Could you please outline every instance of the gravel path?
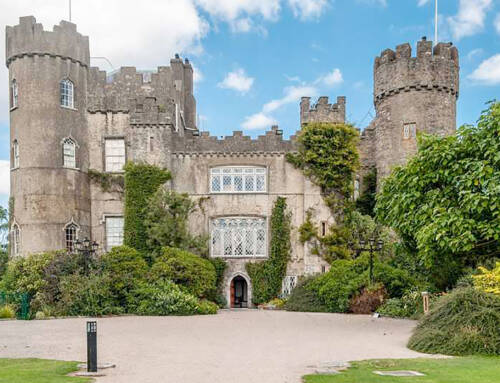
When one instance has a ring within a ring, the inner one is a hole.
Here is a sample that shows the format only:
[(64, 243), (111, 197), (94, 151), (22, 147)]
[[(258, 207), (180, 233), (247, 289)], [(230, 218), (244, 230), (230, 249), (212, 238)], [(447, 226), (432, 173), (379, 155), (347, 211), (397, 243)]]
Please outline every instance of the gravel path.
[[(122, 317), (98, 319), (98, 362), (113, 362), (118, 367), (106, 371), (107, 376), (96, 379), (97, 383), (299, 383), (302, 375), (314, 372), (314, 366), (327, 362), (357, 360), (371, 358), (396, 358), (415, 357), (421, 355), (404, 347), (416, 322), (357, 315), (352, 315), (249, 310), (233, 311), (224, 310), (215, 316), (171, 317)], [(85, 317), (42, 321), (0, 321), (0, 357), (29, 357), (86, 361)]]

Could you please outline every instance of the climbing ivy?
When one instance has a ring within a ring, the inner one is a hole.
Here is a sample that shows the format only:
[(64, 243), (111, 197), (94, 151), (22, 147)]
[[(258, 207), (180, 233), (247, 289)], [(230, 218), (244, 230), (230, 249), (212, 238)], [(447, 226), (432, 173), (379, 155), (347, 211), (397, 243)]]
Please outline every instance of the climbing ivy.
[[(353, 126), (346, 124), (318, 123), (310, 123), (303, 127), (297, 138), (298, 149), (296, 153), (288, 153), (286, 157), (289, 162), (298, 168), (316, 184), (321, 188), (326, 203), (332, 210), (343, 205), (350, 199), (353, 189), (354, 175), (359, 165), (359, 157), (357, 149), (359, 134)], [(343, 202), (339, 202), (335, 194), (339, 194)]]
[(113, 191), (122, 192), (124, 187), (124, 176), (121, 174), (112, 174), (104, 172), (99, 171), (94, 169), (89, 169), (88, 174), (90, 181), (99, 184), (101, 188), (104, 192), (109, 192)]
[(280, 294), (283, 278), (285, 277), (287, 265), (290, 258), (291, 252), (290, 231), (291, 233), (291, 215), (287, 208), (286, 198), (278, 197), (273, 208), (271, 218), (271, 237), (269, 255), (269, 259), (260, 263), (247, 263), (246, 269), (252, 281), (253, 291), (253, 304), (261, 304), (267, 302), (276, 297)]
[(124, 166), (125, 174), (124, 182), (125, 190), (125, 215), (124, 238), (124, 244), (144, 253), (148, 251), (146, 226), (144, 224), (148, 199), (156, 192), (158, 188), (171, 178), (170, 172), (153, 165), (129, 162)]
[(376, 195), (377, 179), (377, 175), (376, 168), (374, 168), (363, 177), (363, 189), (361, 195), (355, 202), (356, 208), (360, 213), (374, 217), (374, 210), (376, 201), (375, 199)]

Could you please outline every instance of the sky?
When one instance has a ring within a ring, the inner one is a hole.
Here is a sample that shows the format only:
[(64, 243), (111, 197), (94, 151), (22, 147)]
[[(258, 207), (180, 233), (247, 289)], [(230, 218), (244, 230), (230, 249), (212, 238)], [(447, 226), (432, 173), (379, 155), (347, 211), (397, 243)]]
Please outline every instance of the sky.
[[(107, 57), (110, 63), (101, 59), (92, 59), (92, 65), (108, 71), (124, 66), (135, 66), (139, 69), (151, 69), (168, 64), (176, 52), (190, 59), (195, 69), (195, 94), (200, 128), (218, 136), (230, 135), (235, 129), (255, 137), (277, 123), (287, 137), (299, 128), (299, 102), (301, 96), (329, 96), (333, 101), (338, 96), (347, 96), (347, 120), (362, 129), (368, 125), (375, 113), (373, 107), (373, 60), (384, 49), (408, 42), (414, 47), (423, 35), (432, 40), (434, 33), (434, 0), (140, 0), (72, 0), (72, 21), (76, 24), (79, 32), (90, 37), (91, 57)], [(454, 43), (459, 48), (461, 72), (457, 117), (457, 124), (475, 123), (487, 101), (500, 97), (500, 0), (439, 0), (439, 41)], [(3, 34), (7, 25), (16, 25), (20, 16), (32, 15), (49, 30), (62, 19), (69, 20), (69, 0), (1, 0), (0, 27)], [(9, 140), (8, 75), (6, 66), (0, 66), (0, 81), (3, 89), (0, 93), (0, 205), (7, 206), (9, 187)], [(0, 37), (0, 51), (5, 52), (5, 39)]]

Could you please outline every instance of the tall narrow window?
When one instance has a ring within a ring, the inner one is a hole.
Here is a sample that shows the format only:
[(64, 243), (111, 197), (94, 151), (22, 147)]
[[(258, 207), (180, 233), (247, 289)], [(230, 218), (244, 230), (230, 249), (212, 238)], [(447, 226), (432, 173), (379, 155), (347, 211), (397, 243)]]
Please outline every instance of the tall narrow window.
[(106, 217), (105, 221), (106, 227), (106, 248), (109, 252), (113, 247), (117, 246), (121, 246), (123, 243), (124, 221), (124, 217)]
[(327, 232), (327, 223), (326, 221), (322, 221), (321, 224), (321, 236), (324, 237), (326, 236)]
[(11, 243), (12, 251), (13, 255), (18, 255), (20, 252), (20, 231), (19, 227), (16, 223), (12, 225), (11, 232)]
[(125, 164), (125, 140), (122, 138), (111, 138), (105, 140), (105, 172), (119, 172), (123, 171), (123, 167)]
[(75, 243), (77, 239), (77, 234), (78, 228), (76, 224), (72, 223), (66, 226), (65, 231), (65, 240), (66, 248), (69, 253), (73, 253), (75, 250)]
[(359, 198), (360, 194), (360, 183), (358, 179), (357, 178), (354, 182), (353, 199), (355, 200)]
[(73, 82), (68, 79), (65, 79), (60, 82), (60, 105), (64, 107), (73, 108), (74, 106), (74, 87)]
[(63, 142), (63, 166), (67, 168), (76, 168), (76, 145), (74, 141), (70, 138), (66, 138)]
[(17, 107), (18, 105), (18, 87), (17, 82), (14, 78), (11, 83), (10, 96), (10, 107), (13, 108)]
[(12, 167), (15, 169), (19, 167), (19, 145), (17, 140), (14, 140), (12, 146)]
[(405, 123), (403, 126), (403, 139), (417, 138), (416, 137), (416, 123)]

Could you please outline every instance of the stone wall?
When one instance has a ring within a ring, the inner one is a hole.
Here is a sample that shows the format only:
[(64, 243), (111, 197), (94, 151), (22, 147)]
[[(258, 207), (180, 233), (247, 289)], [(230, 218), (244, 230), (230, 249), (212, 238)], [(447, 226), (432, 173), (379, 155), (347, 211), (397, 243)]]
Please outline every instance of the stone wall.
[(312, 122), (345, 123), (346, 100), (345, 96), (337, 97), (337, 103), (333, 104), (329, 104), (329, 97), (323, 96), (318, 99), (317, 103), (311, 106), (310, 101), (310, 97), (302, 97), (300, 105), (300, 126)]

